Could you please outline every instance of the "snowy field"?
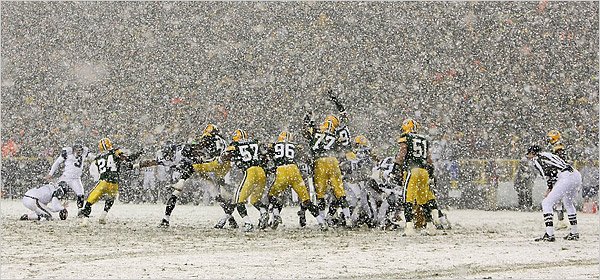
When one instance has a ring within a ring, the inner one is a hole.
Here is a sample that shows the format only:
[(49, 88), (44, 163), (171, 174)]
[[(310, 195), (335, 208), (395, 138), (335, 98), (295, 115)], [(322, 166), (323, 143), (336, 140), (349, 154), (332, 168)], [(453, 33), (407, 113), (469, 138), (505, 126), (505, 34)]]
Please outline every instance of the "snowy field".
[[(600, 226), (598, 215), (578, 213), (581, 238), (578, 242), (561, 240), (554, 243), (537, 243), (532, 240), (543, 233), (542, 216), (539, 212), (514, 212), (510, 211), (490, 212), (475, 210), (452, 210), (447, 213), (455, 228), (445, 235), (433, 236), (402, 237), (400, 231), (383, 231), (366, 229), (318, 231), (314, 220), (309, 219), (308, 229), (299, 229), (295, 209), (285, 208), (283, 213), (284, 223), (277, 231), (243, 233), (238, 230), (216, 230), (211, 228), (221, 214), (219, 207), (178, 205), (173, 214), (171, 229), (160, 229), (156, 227), (164, 211), (164, 205), (115, 204), (109, 215), (109, 223), (100, 226), (96, 221), (104, 202), (95, 205), (90, 222), (86, 226), (73, 216), (76, 211), (74, 203), (70, 206), (70, 217), (65, 221), (43, 222), (17, 221), (18, 217), (26, 211), (19, 200), (1, 200), (2, 230), (1, 278), (231, 278), (394, 278), (527, 279), (599, 279), (599, 240)], [(250, 208), (250, 215), (256, 220), (258, 212)], [(565, 236), (566, 231), (557, 231), (557, 237)]]

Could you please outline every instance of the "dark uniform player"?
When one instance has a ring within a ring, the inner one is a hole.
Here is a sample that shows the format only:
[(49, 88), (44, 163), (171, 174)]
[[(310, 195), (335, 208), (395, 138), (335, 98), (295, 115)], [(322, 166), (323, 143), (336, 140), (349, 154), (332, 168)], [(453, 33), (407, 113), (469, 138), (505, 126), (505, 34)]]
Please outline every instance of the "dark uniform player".
[(239, 169), (244, 170), (244, 178), (237, 190), (233, 200), (237, 205), (237, 210), (244, 221), (244, 231), (252, 231), (254, 227), (247, 213), (245, 204), (249, 198), (251, 203), (260, 211), (259, 228), (265, 229), (268, 221), (267, 207), (261, 201), (266, 185), (266, 175), (262, 166), (265, 159), (264, 150), (256, 140), (249, 139), (248, 135), (245, 131), (238, 129), (233, 134), (232, 141), (229, 146), (221, 157), (222, 161), (229, 161), (234, 162)]
[(224, 212), (224, 216), (220, 219), (214, 227), (217, 228), (223, 228), (228, 220), (231, 228), (237, 228), (237, 224), (232, 215), (235, 208), (235, 203), (233, 203), (231, 197), (227, 197), (226, 192), (223, 188), (228, 187), (225, 182), (225, 177), (231, 168), (231, 163), (228, 161), (223, 162), (219, 160), (220, 155), (224, 152), (227, 145), (226, 141), (220, 134), (218, 127), (212, 124), (208, 124), (204, 130), (197, 144), (196, 144), (200, 150), (200, 163), (193, 164), (194, 171), (205, 179), (213, 181), (219, 190), (219, 194), (216, 198)]
[(545, 234), (541, 237), (534, 240), (537, 241), (547, 241), (551, 242), (555, 241), (553, 222), (553, 214), (552, 207), (558, 201), (562, 200), (567, 212), (571, 228), (570, 233), (563, 239), (570, 240), (579, 240), (579, 235), (577, 225), (576, 209), (573, 202), (582, 183), (581, 174), (574, 168), (560, 157), (552, 153), (542, 152), (540, 146), (531, 146), (528, 150), (527, 158), (531, 159), (541, 175), (546, 179), (548, 188), (545, 197), (542, 202), (542, 208), (546, 230)]
[(197, 153), (193, 151), (195, 146), (189, 144), (177, 145), (169, 141), (163, 146), (161, 150), (157, 152), (155, 159), (143, 161), (141, 163), (134, 165), (134, 168), (142, 168), (150, 166), (161, 165), (167, 168), (173, 168), (179, 173), (179, 177), (176, 183), (172, 184), (173, 192), (166, 204), (165, 214), (158, 227), (169, 227), (170, 223), (170, 217), (180, 195), (183, 190), (185, 181), (191, 177), (194, 171), (192, 166)]
[(277, 140), (268, 151), (268, 156), (273, 162), (275, 170), (275, 179), (268, 193), (268, 202), (273, 205), (273, 217), (272, 228), (276, 229), (281, 222), (280, 212), (282, 208), (282, 202), (276, 197), (290, 187), (297, 193), (303, 209), (308, 209), (316, 219), (322, 230), (328, 230), (324, 220), (319, 214), (318, 208), (311, 202), (309, 193), (300, 171), (296, 163), (296, 143), (292, 142), (291, 134), (286, 131), (282, 131)]
[[(561, 133), (557, 130), (550, 130), (547, 134), (547, 141), (550, 146), (550, 149), (552, 153), (558, 156), (565, 161), (569, 162), (566, 152), (565, 146), (562, 142), (562, 138)], [(556, 228), (560, 230), (561, 229), (566, 229), (568, 226), (564, 219), (564, 211), (562, 202), (558, 201), (556, 205), (554, 205), (554, 209), (557, 213), (557, 217), (558, 221)]]
[[(404, 210), (406, 221), (405, 235), (414, 235), (413, 208), (417, 205), (422, 207), (427, 223), (427, 234), (435, 234), (435, 227), (432, 223), (434, 219), (438, 219), (437, 204), (435, 196), (430, 187), (430, 178), (433, 178), (434, 169), (429, 148), (429, 141), (422, 135), (415, 133), (419, 125), (412, 119), (405, 119), (402, 125), (403, 133), (399, 139), (400, 149), (396, 157), (394, 167), (392, 173), (395, 179), (403, 177), (405, 208)], [(436, 220), (435, 224), (440, 224)]]
[(139, 153), (129, 156), (125, 155), (123, 151), (117, 148), (113, 148), (111, 140), (108, 138), (102, 138), (99, 142), (99, 147), (100, 155), (97, 156), (92, 163), (92, 168), (96, 170), (99, 175), (99, 181), (90, 193), (83, 208), (79, 211), (78, 216), (88, 218), (91, 212), (91, 208), (103, 195), (107, 195), (108, 197), (105, 202), (104, 212), (100, 216), (99, 223), (105, 223), (108, 212), (111, 208), (118, 193), (119, 175), (123, 164), (135, 160), (139, 155)]
[[(337, 209), (337, 205), (341, 206), (347, 225), (351, 227), (349, 204), (347, 200), (338, 158), (339, 157), (346, 154), (342, 151), (350, 145), (349, 133), (346, 126), (340, 126), (340, 120), (336, 117), (332, 115), (327, 116), (319, 128), (315, 127), (310, 119), (310, 115), (305, 116), (305, 131), (304, 135), (308, 139), (310, 148), (312, 152), (314, 160), (313, 171), (313, 179), (320, 212), (322, 217), (326, 216), (325, 212), (326, 204), (325, 197), (329, 188), (333, 189), (336, 204), (333, 209)], [(332, 210), (325, 219), (330, 221)]]

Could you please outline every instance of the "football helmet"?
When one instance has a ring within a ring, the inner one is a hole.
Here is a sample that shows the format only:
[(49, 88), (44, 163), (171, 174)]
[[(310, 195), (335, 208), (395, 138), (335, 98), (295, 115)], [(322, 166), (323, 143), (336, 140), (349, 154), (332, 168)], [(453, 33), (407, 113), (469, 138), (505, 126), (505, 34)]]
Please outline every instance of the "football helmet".
[(320, 128), (322, 132), (328, 131), (332, 132), (336, 130), (339, 127), (340, 123), (339, 119), (336, 116), (332, 115), (328, 115), (325, 119), (323, 123)]
[(292, 135), (291, 133), (286, 131), (282, 131), (279, 135), (277, 141), (278, 142), (288, 142), (292, 141)]
[(405, 133), (409, 133), (413, 132), (413, 133), (417, 131), (420, 126), (416, 121), (410, 118), (406, 119), (405, 119), (402, 124), (402, 131)]
[(98, 145), (100, 153), (101, 152), (107, 151), (113, 148), (112, 143), (110, 139), (106, 137), (100, 140)]
[(233, 134), (232, 140), (235, 142), (239, 142), (239, 141), (248, 139), (248, 135), (246, 131), (239, 129), (237, 129)]
[(218, 133), (218, 127), (216, 125), (210, 123), (209, 122), (203, 131), (203, 136), (213, 135), (214, 134)]
[(66, 197), (68, 190), (68, 184), (64, 181), (60, 181), (58, 184), (58, 185), (52, 195), (54, 197), (59, 198), (57, 199), (62, 199)]
[(368, 141), (366, 137), (362, 135), (357, 135), (359, 136), (355, 137), (355, 144), (359, 146), (366, 146), (368, 145)]
[(80, 143), (82, 142), (77, 141), (75, 142), (74, 143), (72, 147), (73, 153), (73, 154), (80, 155), (83, 153), (83, 144)]
[(172, 141), (166, 141), (163, 146), (161, 150), (162, 153), (165, 158), (166, 159), (171, 160), (174, 158), (177, 147)]
[(547, 139), (550, 144), (554, 144), (560, 141), (561, 139), (561, 133), (557, 130), (550, 130), (547, 134)]

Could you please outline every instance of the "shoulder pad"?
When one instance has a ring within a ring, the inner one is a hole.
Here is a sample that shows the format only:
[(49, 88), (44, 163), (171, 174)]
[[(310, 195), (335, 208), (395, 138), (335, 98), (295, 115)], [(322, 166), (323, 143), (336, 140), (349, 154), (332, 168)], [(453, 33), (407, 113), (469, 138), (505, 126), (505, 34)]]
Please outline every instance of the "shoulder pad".
[(235, 146), (231, 145), (227, 147), (226, 150), (227, 151), (231, 151), (235, 150)]

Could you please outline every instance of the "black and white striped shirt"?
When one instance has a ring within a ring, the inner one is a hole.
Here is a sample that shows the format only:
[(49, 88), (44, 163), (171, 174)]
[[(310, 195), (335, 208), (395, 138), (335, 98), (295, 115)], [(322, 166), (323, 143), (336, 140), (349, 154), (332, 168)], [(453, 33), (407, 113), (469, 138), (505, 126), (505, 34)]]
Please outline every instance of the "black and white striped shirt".
[(534, 164), (536, 168), (545, 179), (547, 182), (548, 189), (552, 189), (557, 180), (558, 174), (564, 171), (572, 172), (573, 170), (572, 166), (567, 163), (559, 156), (555, 154), (547, 152), (541, 152), (537, 157), (533, 159)]

